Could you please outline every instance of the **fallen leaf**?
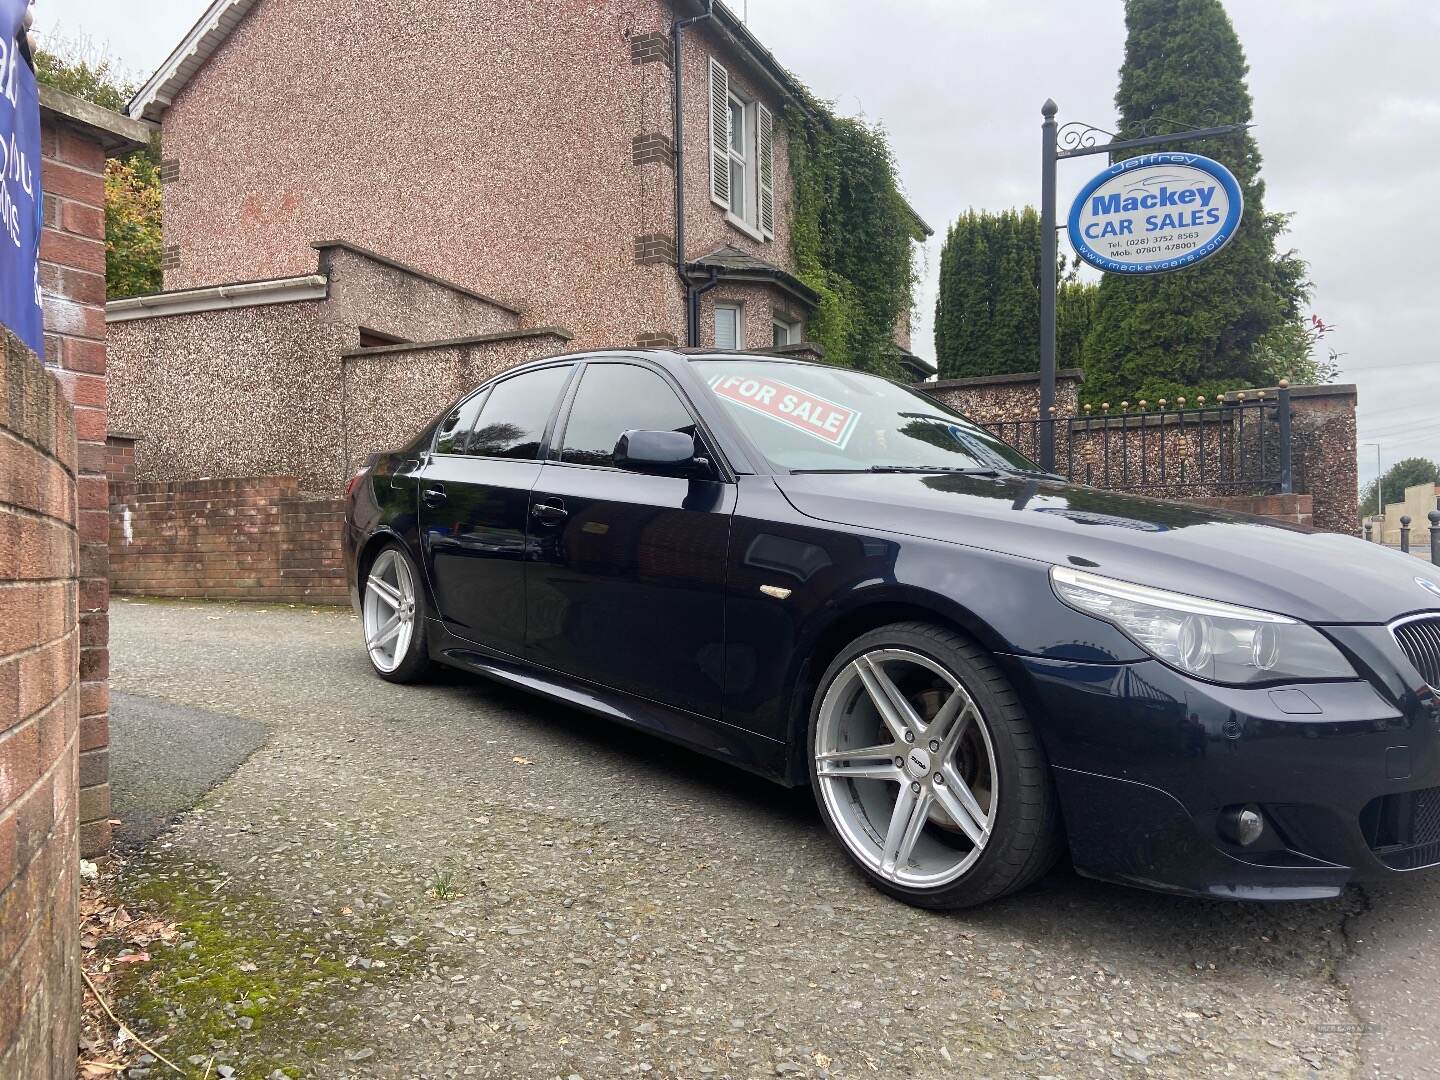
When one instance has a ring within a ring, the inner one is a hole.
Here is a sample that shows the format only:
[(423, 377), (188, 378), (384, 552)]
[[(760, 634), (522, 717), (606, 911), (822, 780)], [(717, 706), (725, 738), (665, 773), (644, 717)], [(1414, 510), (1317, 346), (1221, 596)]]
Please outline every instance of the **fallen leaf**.
[(143, 952), (121, 955), (114, 958), (117, 963), (133, 963), (146, 962), (150, 960), (148, 952)]
[(533, 760), (522, 756), (514, 756), (511, 760), (515, 763), (522, 766), (528, 766), (534, 764)]

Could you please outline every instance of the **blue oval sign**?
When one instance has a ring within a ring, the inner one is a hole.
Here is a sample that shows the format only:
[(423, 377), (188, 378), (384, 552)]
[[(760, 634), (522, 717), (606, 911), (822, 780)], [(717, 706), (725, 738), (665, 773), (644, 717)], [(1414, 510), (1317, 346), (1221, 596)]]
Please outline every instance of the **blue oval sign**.
[(1235, 177), (1223, 164), (1203, 156), (1181, 152), (1167, 152), (1139, 156), (1115, 163), (1090, 181), (1079, 193), (1069, 213), (1068, 232), (1076, 253), (1089, 264), (1109, 273), (1144, 274), (1176, 270), (1195, 264), (1216, 254), (1235, 236), (1243, 211), (1243, 195)]

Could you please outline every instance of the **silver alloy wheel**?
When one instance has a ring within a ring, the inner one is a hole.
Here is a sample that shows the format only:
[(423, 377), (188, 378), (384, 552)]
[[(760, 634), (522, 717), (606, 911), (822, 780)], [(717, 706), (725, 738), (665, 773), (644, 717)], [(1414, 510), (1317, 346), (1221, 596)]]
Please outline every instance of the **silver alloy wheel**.
[(412, 637), (416, 606), (415, 583), (408, 562), (392, 547), (382, 552), (372, 566), (367, 580), (363, 609), (363, 625), (366, 643), (371, 660), (381, 672), (393, 672), (406, 657)]
[(904, 648), (879, 648), (863, 653), (837, 675), (823, 699), (817, 720), (815, 752), (816, 772), (824, 804), (843, 841), (858, 861), (889, 882), (909, 887), (932, 888), (952, 883), (975, 864), (992, 836), (999, 802), (994, 749), (983, 712), (955, 675), (930, 658)]

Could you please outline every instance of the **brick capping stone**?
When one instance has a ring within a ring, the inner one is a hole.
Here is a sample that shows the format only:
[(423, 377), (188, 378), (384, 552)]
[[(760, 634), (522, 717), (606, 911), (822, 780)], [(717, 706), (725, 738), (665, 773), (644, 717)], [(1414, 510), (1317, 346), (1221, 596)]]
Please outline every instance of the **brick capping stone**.
[[(78, 455), (74, 414), (59, 381), (23, 343), (4, 330), (4, 378), (0, 382), (0, 1076), (58, 1080), (75, 1076), (76, 1019), (79, 996), (78, 895), (81, 719), (80, 655), (82, 636), (79, 608)], [(108, 787), (92, 782), (93, 812), (108, 814)]]
[(39, 86), (39, 102), (42, 119), (47, 125), (57, 128), (65, 127), (80, 132), (105, 155), (116, 155), (143, 148), (149, 144), (154, 128), (150, 125), (115, 112), (41, 82)]

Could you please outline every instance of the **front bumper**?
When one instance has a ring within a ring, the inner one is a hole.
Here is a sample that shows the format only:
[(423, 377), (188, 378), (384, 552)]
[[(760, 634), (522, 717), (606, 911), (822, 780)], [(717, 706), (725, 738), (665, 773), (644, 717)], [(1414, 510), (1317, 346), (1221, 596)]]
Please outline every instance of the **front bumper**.
[[(1074, 862), (1081, 874), (1169, 892), (1236, 899), (1302, 899), (1335, 896), (1348, 881), (1377, 878), (1440, 863), (1440, 789), (1440, 742), (1440, 702), (1386, 642), (1384, 628), (1326, 628), (1366, 675), (1366, 680), (1255, 689), (1225, 688), (1190, 679), (1154, 660), (1135, 664), (1081, 664), (1026, 657), (1008, 658), (1015, 680), (1030, 697), (1055, 776)], [(1220, 823), (1227, 808), (1257, 807), (1265, 819), (1264, 833), (1247, 847), (1230, 841)]]

